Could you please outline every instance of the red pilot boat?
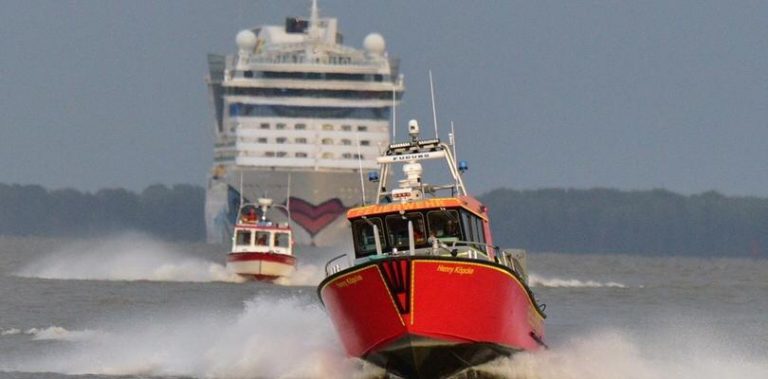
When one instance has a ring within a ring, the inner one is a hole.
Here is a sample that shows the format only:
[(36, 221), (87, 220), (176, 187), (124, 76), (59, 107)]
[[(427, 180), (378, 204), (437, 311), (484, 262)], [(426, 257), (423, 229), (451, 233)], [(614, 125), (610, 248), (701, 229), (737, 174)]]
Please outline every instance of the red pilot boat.
[(268, 220), (267, 215), (270, 208), (278, 205), (273, 205), (271, 199), (262, 198), (258, 200), (258, 206), (253, 204), (245, 204), (240, 207), (237, 222), (234, 228), (232, 250), (227, 256), (227, 269), (243, 277), (253, 280), (271, 281), (291, 275), (295, 271), (296, 259), (293, 255), (293, 242), (290, 228), (288, 224), (277, 224)]
[[(437, 140), (419, 140), (416, 120), (409, 122), (410, 142), (391, 144), (385, 154), (377, 159), (381, 170), (369, 174), (369, 180), (380, 181), (376, 204), (349, 209), (347, 213), (354, 239), (354, 260), (345, 255), (334, 258), (326, 266), (327, 277), (319, 284), (318, 293), (348, 354), (380, 366), (389, 373), (407, 378), (443, 378), (496, 358), (520, 351), (532, 351), (544, 347), (544, 314), (527, 284), (524, 250), (502, 250), (494, 246), (486, 207), (466, 192), (461, 176), (466, 167), (466, 162), (455, 163), (453, 147)], [(453, 182), (445, 185), (430, 185), (423, 183), (421, 160), (445, 159)], [(399, 187), (388, 191), (387, 181), (392, 165), (402, 165), (406, 178), (399, 181)], [(451, 195), (439, 197), (437, 191), (446, 191)], [(350, 267), (342, 268), (344, 257)]]

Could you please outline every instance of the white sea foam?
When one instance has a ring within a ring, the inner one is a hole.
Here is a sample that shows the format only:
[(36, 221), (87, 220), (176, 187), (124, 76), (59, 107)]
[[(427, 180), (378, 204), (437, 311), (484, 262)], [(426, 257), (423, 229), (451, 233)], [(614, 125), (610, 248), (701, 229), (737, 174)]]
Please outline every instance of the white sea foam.
[(155, 318), (131, 321), (108, 333), (94, 333), (91, 337), (64, 351), (43, 356), (37, 355), (27, 361), (18, 362), (12, 369), (29, 372), (55, 372), (73, 375), (85, 374), (102, 375), (174, 375), (210, 378), (315, 378), (350, 377), (361, 374), (359, 362), (346, 358), (325, 313), (316, 304), (306, 305), (296, 299), (266, 300), (257, 298), (247, 302), (244, 310), (239, 316), (212, 312), (186, 313), (162, 320)]
[(7, 329), (0, 329), (0, 336), (4, 336), (15, 335), (21, 334), (21, 330), (16, 328), (11, 328)]
[(549, 278), (530, 273), (528, 280), (530, 287), (572, 288), (599, 288), (603, 287), (620, 288), (627, 288), (627, 285), (620, 283), (611, 281), (607, 282), (603, 282), (591, 280), (581, 280), (572, 278), (568, 279), (558, 278)]
[[(573, 339), (562, 346), (536, 353), (522, 353), (509, 358), (500, 359), (481, 366), (482, 371), (505, 378), (516, 379), (613, 379), (617, 378), (640, 379), (715, 379), (729, 378), (750, 379), (764, 379), (768, 370), (768, 361), (764, 357), (752, 356), (719, 337), (711, 335), (701, 338), (708, 331), (694, 331), (682, 332), (678, 329), (676, 333), (670, 335), (659, 330), (642, 338), (635, 337), (620, 331), (603, 331)], [(695, 334), (699, 338), (688, 338)]]
[(290, 276), (276, 280), (275, 284), (287, 286), (315, 286), (323, 280), (325, 276), (323, 269), (317, 265), (309, 264), (303, 264), (299, 263), (295, 272)]
[(109, 280), (122, 281), (132, 281), (145, 280), (150, 281), (219, 282), (243, 282), (242, 277), (228, 271), (224, 265), (183, 254), (170, 245), (155, 241), (143, 235), (131, 234), (93, 244), (75, 243), (29, 263), (16, 273), (18, 276), (51, 279)]
[(48, 340), (73, 341), (83, 341), (101, 336), (102, 332), (94, 330), (74, 330), (70, 331), (63, 327), (57, 326), (50, 326), (45, 328), (30, 328), (23, 331), (17, 328), (0, 329), (0, 336), (7, 336), (24, 335), (31, 336), (33, 340), (43, 341)]
[(73, 341), (86, 341), (101, 336), (103, 332), (92, 330), (75, 330), (71, 331), (59, 326), (51, 326), (46, 328), (32, 328), (25, 331), (24, 334), (33, 336), (33, 340), (50, 340)]
[[(186, 314), (164, 320), (153, 319), (135, 320), (116, 331), (92, 333), (60, 354), (36, 355), (11, 369), (29, 372), (55, 372), (73, 375), (174, 375), (204, 378), (364, 378), (381, 377), (381, 370), (344, 357), (338, 341), (324, 312), (316, 305), (307, 305), (296, 299), (269, 301), (256, 298), (246, 303), (244, 311), (238, 316), (213, 313)], [(586, 332), (548, 350), (534, 353), (522, 353), (480, 366), (482, 372), (510, 379), (720, 379), (724, 378), (763, 379), (768, 371), (768, 359), (750, 350), (749, 344), (720, 335), (710, 326), (660, 322), (642, 334), (619, 330)], [(55, 327), (48, 332), (59, 334)]]

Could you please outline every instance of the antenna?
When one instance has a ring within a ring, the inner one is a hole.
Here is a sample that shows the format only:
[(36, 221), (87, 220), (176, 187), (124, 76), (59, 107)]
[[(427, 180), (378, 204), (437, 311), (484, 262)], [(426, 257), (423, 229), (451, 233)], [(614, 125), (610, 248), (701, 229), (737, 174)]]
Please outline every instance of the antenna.
[(454, 123), (455, 122), (451, 121), (451, 132), (449, 136), (449, 141), (452, 147), (454, 161), (458, 161), (456, 151), (456, 140), (454, 127)]
[(431, 94), (432, 108), (433, 118), (435, 133), (435, 139), (439, 139), (437, 122), (436, 109), (435, 100), (434, 89), (432, 73), (431, 69), (429, 70), (430, 88)]
[(291, 218), (290, 204), (291, 184), (291, 172), (289, 172), (288, 175), (288, 181), (286, 199), (286, 208), (288, 215), (288, 222), (290, 226)]
[[(241, 169), (240, 174), (239, 195), (240, 199), (240, 203), (239, 208), (242, 208), (243, 204), (243, 172)], [(240, 211), (238, 208), (238, 212)]]
[(355, 133), (357, 145), (357, 150), (359, 170), (360, 179), (361, 185), (362, 201), (362, 205), (366, 205), (365, 199), (366, 199), (364, 182), (362, 168), (362, 157), (360, 148), (360, 144), (359, 133), (356, 131)]
[(393, 82), (392, 91), (392, 143), (396, 143), (396, 106), (397, 108), (396, 99), (396, 89), (394, 84)]

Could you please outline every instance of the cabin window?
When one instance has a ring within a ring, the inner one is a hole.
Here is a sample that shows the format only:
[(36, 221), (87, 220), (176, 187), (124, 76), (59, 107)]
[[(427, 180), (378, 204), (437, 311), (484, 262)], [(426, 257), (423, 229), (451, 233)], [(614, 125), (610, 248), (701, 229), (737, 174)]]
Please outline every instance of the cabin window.
[(353, 237), (355, 245), (356, 257), (358, 258), (376, 254), (375, 238), (372, 224), (376, 225), (378, 229), (379, 237), (382, 248), (386, 245), (386, 241), (384, 238), (384, 229), (381, 220), (378, 218), (371, 218), (367, 220), (357, 220), (352, 223)]
[(258, 143), (267, 143), (268, 141), (266, 137), (259, 137), (257, 140)]
[(296, 124), (295, 125), (295, 130), (305, 130), (306, 128), (306, 124), (300, 123)]
[[(483, 220), (479, 218), (476, 218), (476, 232), (478, 239), (478, 241), (484, 244), (485, 242), (485, 238)], [(485, 246), (482, 246), (482, 249), (485, 250)]]
[(277, 123), (276, 125), (276, 129), (278, 130), (282, 130), (286, 129), (286, 124), (284, 123)]
[(328, 131), (332, 131), (334, 128), (332, 124), (323, 124), (322, 126), (322, 130)]
[(333, 140), (330, 138), (323, 138), (321, 142), (324, 145), (329, 145), (333, 144)]
[(352, 144), (351, 140), (347, 139), (342, 139), (341, 142), (342, 145), (350, 145)]
[(342, 125), (341, 127), (342, 131), (351, 131), (352, 128), (351, 125)]
[(268, 123), (261, 123), (260, 125), (260, 129), (270, 129), (270, 124)]
[(255, 240), (256, 242), (256, 246), (269, 246), (269, 241), (270, 233), (268, 232), (256, 232), (256, 236)]
[(274, 247), (288, 248), (290, 243), (290, 237), (289, 233), (278, 232), (274, 234)]
[(439, 211), (431, 211), (427, 213), (428, 224), (431, 238), (433, 236), (444, 242), (451, 242), (461, 240), (461, 231), (459, 226), (460, 222), (458, 211), (453, 210), (443, 210)]
[(239, 246), (250, 246), (251, 244), (251, 240), (252, 232), (248, 230), (238, 230), (236, 234), (236, 244)]
[(388, 231), (390, 245), (395, 248), (402, 249), (409, 249), (408, 221), (413, 222), (414, 240), (416, 246), (422, 245), (426, 245), (426, 240), (425, 225), (422, 213), (412, 212), (403, 215), (395, 214), (386, 216), (385, 219)]
[(305, 144), (307, 143), (307, 139), (303, 137), (299, 137), (295, 139), (295, 143), (300, 144)]
[(307, 158), (307, 153), (303, 152), (296, 152), (295, 155), (295, 157), (300, 158)]
[(483, 231), (483, 221), (478, 217), (466, 211), (462, 211), (462, 223), (464, 227), (464, 236), (467, 241), (478, 242), (472, 246), (484, 251), (488, 250), (484, 244), (485, 242), (485, 237)]
[(464, 241), (474, 241), (474, 229), (472, 228), (471, 219), (470, 215), (466, 211), (462, 211), (461, 214), (464, 233)]
[(282, 144), (286, 143), (287, 139), (286, 137), (280, 137), (276, 138), (276, 143), (278, 144)]

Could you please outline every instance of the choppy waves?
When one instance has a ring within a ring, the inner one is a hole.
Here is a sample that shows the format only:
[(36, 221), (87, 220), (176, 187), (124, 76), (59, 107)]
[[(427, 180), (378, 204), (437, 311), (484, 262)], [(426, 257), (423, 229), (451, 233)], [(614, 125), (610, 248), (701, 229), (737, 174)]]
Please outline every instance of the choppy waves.
[(84, 341), (98, 337), (104, 333), (96, 330), (73, 330), (71, 331), (59, 326), (50, 326), (45, 328), (31, 328), (24, 330), (16, 328), (10, 328), (4, 329), (0, 328), (0, 336), (14, 336), (21, 335), (30, 336), (33, 340), (44, 341), (54, 340), (63, 341)]
[[(315, 304), (306, 305), (293, 298), (282, 300), (254, 299), (246, 303), (244, 311), (239, 315), (229, 316), (214, 312), (204, 312), (194, 315), (177, 315), (164, 320), (153, 318), (132, 320), (113, 330), (100, 332), (90, 331), (70, 331), (57, 327), (25, 332), (37, 338), (53, 338), (78, 342), (65, 350), (16, 362), (10, 369), (26, 372), (54, 372), (72, 375), (176, 375), (198, 377), (233, 378), (316, 378), (349, 377), (361, 372), (359, 362), (347, 359), (343, 353), (325, 313)], [(9, 334), (19, 334), (23, 332), (9, 329)]]
[[(721, 379), (725, 378), (754, 379), (764, 379), (768, 370), (768, 361), (763, 355), (751, 354), (746, 347), (731, 344), (707, 331), (681, 331), (668, 335), (662, 330), (651, 331), (649, 335), (642, 338), (620, 331), (597, 332), (570, 340), (565, 344), (546, 351), (534, 353), (521, 353), (509, 358), (500, 359), (482, 366), (479, 370), (491, 376), (513, 379), (611, 379), (620, 378), (643, 379)], [(699, 338), (689, 339), (692, 334), (697, 334)]]
[(554, 277), (556, 278), (545, 277), (535, 274), (530, 274), (528, 280), (530, 286), (533, 287), (568, 288), (627, 288), (630, 286), (617, 282), (611, 281), (603, 282), (592, 280), (582, 280), (571, 278), (566, 279)]
[(140, 235), (127, 235), (95, 244), (72, 244), (28, 263), (16, 273), (17, 276), (48, 279), (106, 280), (119, 281), (141, 281), (212, 282), (243, 282), (242, 277), (228, 271), (224, 265), (184, 254), (176, 250), (170, 245), (155, 241)]

